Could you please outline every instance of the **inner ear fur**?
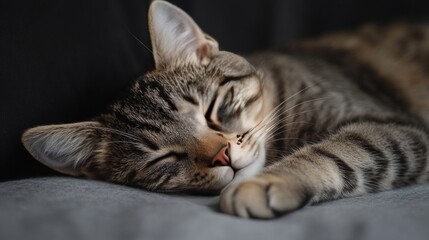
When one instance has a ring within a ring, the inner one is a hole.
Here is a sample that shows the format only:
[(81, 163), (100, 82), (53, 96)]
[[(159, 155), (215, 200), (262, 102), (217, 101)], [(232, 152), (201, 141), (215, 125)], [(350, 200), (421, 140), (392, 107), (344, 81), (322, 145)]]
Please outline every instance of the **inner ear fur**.
[(204, 33), (189, 15), (179, 8), (165, 1), (153, 1), (150, 6), (148, 15), (149, 29), (156, 69), (162, 69), (174, 66), (174, 67), (186, 64), (196, 64), (207, 65), (212, 57), (218, 50), (218, 43), (211, 37)]
[(88, 122), (84, 122), (65, 124), (41, 126), (29, 129), (24, 132), (22, 136), (22, 140), (23, 144), (33, 157), (45, 165), (59, 172), (74, 176), (82, 176), (81, 166), (93, 156), (97, 148), (97, 144), (100, 140), (99, 130), (101, 126), (100, 122), (90, 121)]

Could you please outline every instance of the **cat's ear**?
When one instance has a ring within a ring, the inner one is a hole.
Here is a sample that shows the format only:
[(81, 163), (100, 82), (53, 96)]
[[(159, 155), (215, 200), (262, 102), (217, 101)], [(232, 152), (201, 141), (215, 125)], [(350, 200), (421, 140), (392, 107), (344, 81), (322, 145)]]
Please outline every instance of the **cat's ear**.
[(32, 156), (45, 165), (57, 171), (74, 176), (78, 176), (82, 175), (80, 168), (93, 154), (96, 149), (99, 136), (97, 133), (101, 124), (97, 122), (81, 122), (79, 123), (41, 126), (29, 129), (24, 132), (22, 136), (22, 141), (26, 149), (30, 152)]
[(204, 33), (188, 14), (170, 3), (163, 1), (153, 1), (149, 9), (149, 27), (155, 64), (157, 69), (162, 69), (171, 66), (175, 66), (190, 63), (207, 65), (212, 57), (218, 50), (218, 43), (212, 38)]

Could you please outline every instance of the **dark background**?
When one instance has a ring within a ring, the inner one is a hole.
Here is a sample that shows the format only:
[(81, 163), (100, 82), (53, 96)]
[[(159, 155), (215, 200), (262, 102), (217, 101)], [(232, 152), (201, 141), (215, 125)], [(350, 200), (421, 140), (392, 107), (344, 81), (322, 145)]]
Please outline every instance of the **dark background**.
[[(139, 75), (153, 67), (153, 61), (149, 51), (133, 38), (129, 32), (134, 33), (146, 46), (151, 47), (147, 33), (147, 16), (148, 0), (68, 0), (28, 0), (24, 1), (12, 0), (0, 0), (0, 180), (52, 174), (50, 170), (40, 164), (27, 153), (20, 143), (20, 135), (24, 129), (41, 124), (64, 123), (86, 120), (97, 115), (125, 89)], [(368, 22), (383, 24), (398, 20), (417, 21), (428, 19), (429, 1), (359, 0), (333, 0), (329, 1), (317, 0), (189, 0), (171, 2), (181, 7), (193, 17), (203, 30), (217, 39), (222, 49), (242, 53), (247, 53), (285, 43), (292, 40), (337, 30), (350, 29)]]

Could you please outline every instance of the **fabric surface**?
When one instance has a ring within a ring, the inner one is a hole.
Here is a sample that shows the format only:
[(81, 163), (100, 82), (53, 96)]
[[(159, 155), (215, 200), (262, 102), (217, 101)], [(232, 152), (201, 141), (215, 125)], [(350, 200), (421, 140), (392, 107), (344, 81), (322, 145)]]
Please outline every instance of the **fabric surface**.
[(429, 184), (417, 185), (397, 190), (328, 202), (314, 206), (310, 206), (274, 220), (253, 220), (241, 219), (220, 213), (216, 211), (217, 197), (167, 195), (147, 192), (141, 190), (103, 182), (61, 177), (49, 177), (12, 181), (0, 183), (0, 239), (7, 240), (30, 239), (34, 240), (63, 239), (77, 240), (84, 239), (98, 240), (123, 239), (189, 240), (198, 239), (233, 239), (237, 240), (286, 239), (290, 240), (301, 239), (335, 240), (354, 239), (394, 240), (398, 239), (417, 240), (427, 240), (429, 236)]

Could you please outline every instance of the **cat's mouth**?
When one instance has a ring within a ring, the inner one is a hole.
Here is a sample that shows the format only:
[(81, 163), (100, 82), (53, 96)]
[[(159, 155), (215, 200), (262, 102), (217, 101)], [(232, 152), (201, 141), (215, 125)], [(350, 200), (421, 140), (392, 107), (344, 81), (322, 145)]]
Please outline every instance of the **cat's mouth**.
[(248, 154), (251, 156), (245, 156), (236, 159), (232, 158), (230, 166), (234, 173), (234, 174), (233, 178), (231, 182), (234, 182), (241, 181), (257, 174), (263, 167), (265, 163), (265, 151), (263, 147), (261, 146), (252, 154)]
[[(260, 164), (256, 161), (253, 162), (245, 167), (238, 169), (236, 169), (232, 168), (234, 172), (234, 175), (232, 181), (233, 182), (241, 181), (246, 179), (257, 174), (262, 167), (260, 167)], [(262, 165), (263, 167), (263, 164)]]

